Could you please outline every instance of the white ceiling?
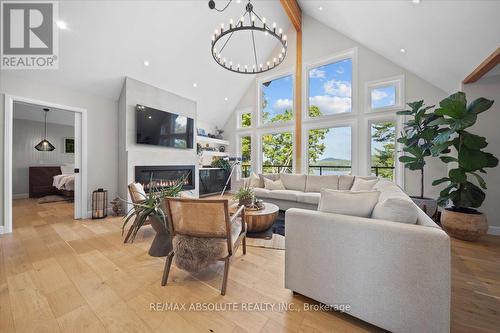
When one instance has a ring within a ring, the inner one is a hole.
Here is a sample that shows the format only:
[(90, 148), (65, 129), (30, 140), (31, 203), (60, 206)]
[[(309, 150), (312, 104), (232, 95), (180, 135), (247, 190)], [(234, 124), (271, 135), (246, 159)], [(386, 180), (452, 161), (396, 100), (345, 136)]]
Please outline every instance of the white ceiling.
[[(45, 112), (43, 109), (45, 106), (38, 105), (18, 102), (14, 102), (13, 115), (13, 119), (20, 119), (40, 122), (44, 122)], [(74, 126), (74, 113), (69, 111), (54, 108), (50, 108), (50, 110), (47, 115), (47, 123), (59, 124), (63, 125)]]
[[(219, 13), (208, 8), (208, 0), (196, 1), (60, 1), (59, 17), (67, 23), (69, 30), (60, 31), (60, 70), (34, 71), (16, 71), (11, 74), (34, 80), (57, 84), (79, 91), (105, 96), (114, 100), (118, 100), (124, 77), (128, 76), (196, 101), (200, 120), (214, 124), (223, 125), (250, 84), (254, 76), (233, 73), (223, 69), (213, 61), (210, 51), (210, 41), (215, 29), (223, 22), (228, 26), (230, 17), (236, 20), (243, 14), (246, 1), (234, 1), (225, 12)], [(255, 11), (269, 22), (275, 22), (286, 31), (290, 24), (278, 1), (253, 1)], [(250, 40), (235, 40), (235, 46), (243, 56), (251, 54), (251, 49), (244, 48), (250, 44)], [(258, 45), (259, 49), (271, 51), (277, 44), (269, 37)], [(227, 2), (223, 0), (216, 0), (217, 7), (224, 6)], [(144, 60), (149, 60), (150, 67), (144, 66)], [(192, 87), (197, 82), (197, 88)]]
[[(403, 67), (448, 92), (459, 89), (462, 80), (500, 45), (500, 1), (466, 0), (445, 1), (441, 0), (422, 0), (418, 5), (409, 0), (395, 0), (389, 1), (365, 0), (349, 1), (343, 0), (331, 1), (301, 0), (300, 4), (303, 10), (309, 15), (375, 51)], [(405, 48), (407, 52), (402, 54), (400, 48)]]
[[(214, 30), (223, 22), (227, 24), (230, 18), (237, 19), (243, 11), (247, 0), (234, 0), (225, 13), (208, 10), (207, 0), (187, 1), (73, 1), (60, 1), (60, 18), (68, 23), (69, 30), (60, 31), (60, 69), (52, 71), (11, 71), (11, 74), (117, 100), (126, 75), (196, 101), (200, 120), (222, 126), (251, 83), (254, 76), (237, 74), (222, 69), (212, 60), (210, 52), (210, 40)], [(460, 82), (500, 44), (500, 1), (452, 1), (422, 0), (418, 6), (409, 0), (335, 1), (301, 0), (300, 4), (304, 12), (361, 43), (448, 92), (459, 88)], [(276, 21), (286, 31), (290, 24), (278, 1), (253, 0), (256, 12), (266, 17), (268, 22)], [(251, 55), (250, 40), (235, 40), (236, 53), (248, 59)], [(276, 45), (271, 37), (258, 43), (259, 50), (272, 50)], [(226, 5), (226, 0), (215, 0), (218, 7)], [(149, 60), (150, 67), (143, 66), (144, 60)], [(398, 52), (402, 47), (408, 51), (404, 54)]]

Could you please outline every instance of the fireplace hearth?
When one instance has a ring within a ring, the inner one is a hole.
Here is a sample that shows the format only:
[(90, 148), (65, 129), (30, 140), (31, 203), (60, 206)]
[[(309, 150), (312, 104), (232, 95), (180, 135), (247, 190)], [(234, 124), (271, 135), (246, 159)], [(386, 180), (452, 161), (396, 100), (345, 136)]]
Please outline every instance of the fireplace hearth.
[(178, 178), (186, 177), (186, 179), (182, 189), (186, 190), (195, 189), (195, 165), (182, 165), (180, 166), (135, 166), (135, 181), (142, 184), (146, 192), (149, 192), (151, 188), (155, 187), (160, 189), (163, 187), (167, 187), (173, 185)]

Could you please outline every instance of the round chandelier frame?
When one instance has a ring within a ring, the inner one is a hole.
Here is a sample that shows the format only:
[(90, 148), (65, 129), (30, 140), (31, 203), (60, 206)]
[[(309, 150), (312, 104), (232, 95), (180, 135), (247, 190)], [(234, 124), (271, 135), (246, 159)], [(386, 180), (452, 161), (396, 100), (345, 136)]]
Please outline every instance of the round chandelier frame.
[[(233, 72), (243, 74), (257, 74), (266, 72), (275, 68), (283, 62), (287, 53), (287, 37), (281, 28), (277, 28), (274, 22), (270, 28), (267, 24), (265, 19), (256, 14), (250, 0), (249, 0), (245, 8), (245, 11), (235, 25), (233, 18), (229, 22), (229, 28), (226, 30), (223, 22), (219, 28), (215, 30), (212, 36), (211, 51), (213, 59), (222, 67)], [(241, 64), (225, 58), (222, 53), (234, 34), (243, 32), (244, 31), (250, 31), (252, 36), (252, 40), (254, 59), (254, 64)], [(271, 61), (264, 63), (259, 63), (257, 59), (257, 53), (255, 41), (255, 32), (263, 33), (267, 36), (271, 36), (279, 41), (281, 45), (281, 52)], [(215, 4), (212, 0), (208, 3), (210, 8), (222, 12), (228, 7), (232, 0), (221, 10), (215, 9)], [(222, 43), (222, 38), (229, 35), (229, 37)], [(217, 49), (218, 43), (222, 45), (219, 50)], [(261, 22), (256, 23), (256, 19)]]

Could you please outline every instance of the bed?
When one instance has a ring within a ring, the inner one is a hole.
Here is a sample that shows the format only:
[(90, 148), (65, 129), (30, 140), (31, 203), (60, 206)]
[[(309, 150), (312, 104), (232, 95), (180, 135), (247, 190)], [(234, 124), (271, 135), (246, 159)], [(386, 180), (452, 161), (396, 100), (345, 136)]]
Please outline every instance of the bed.
[(29, 198), (37, 198), (49, 195), (61, 195), (73, 198), (74, 196), (74, 175), (72, 166), (38, 166), (29, 168)]

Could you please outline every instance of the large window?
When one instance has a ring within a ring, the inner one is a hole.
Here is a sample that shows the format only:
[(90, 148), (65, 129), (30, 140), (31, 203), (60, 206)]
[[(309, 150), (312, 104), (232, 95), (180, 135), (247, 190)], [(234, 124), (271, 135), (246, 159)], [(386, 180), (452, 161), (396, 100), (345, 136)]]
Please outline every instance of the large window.
[(351, 158), (351, 126), (338, 127), (315, 129), (308, 130), (308, 170), (309, 174), (321, 175), (344, 174), (351, 172), (352, 163)]
[(348, 58), (332, 63), (312, 68), (308, 72), (308, 89), (309, 117), (315, 117), (350, 112), (352, 111), (352, 59)]
[(293, 120), (294, 115), (293, 106), (293, 78), (291, 74), (283, 77), (260, 83), (260, 101), (261, 123), (266, 124), (284, 122)]
[(372, 174), (381, 177), (392, 180), (394, 179), (395, 163), (396, 152), (395, 150), (396, 128), (395, 122), (391, 121), (377, 121), (370, 124), (371, 138), (371, 170)]
[(248, 136), (244, 136), (240, 137), (240, 153), (242, 158), (241, 171), (241, 177), (244, 178), (248, 178), (252, 172), (251, 167), (251, 146), (252, 142), (251, 137), (249, 134)]
[(262, 137), (262, 171), (265, 173), (291, 173), (293, 168), (293, 136), (292, 132), (279, 132), (281, 133), (269, 134), (264, 134)]

